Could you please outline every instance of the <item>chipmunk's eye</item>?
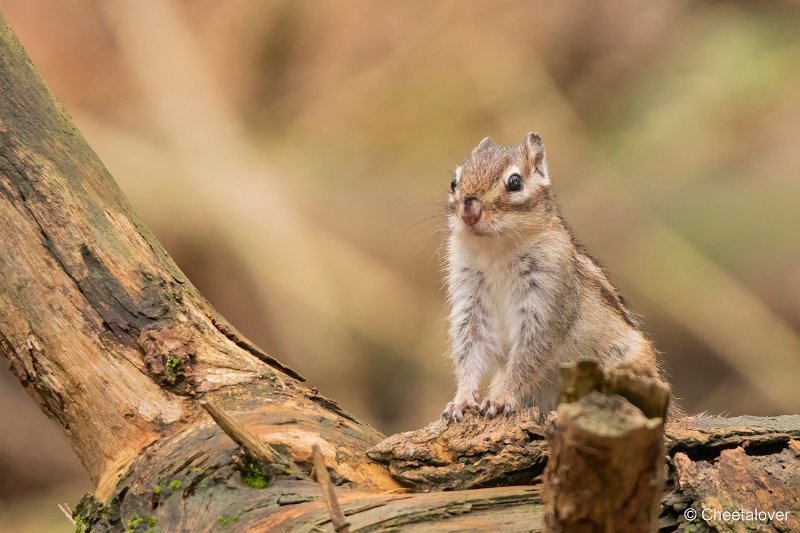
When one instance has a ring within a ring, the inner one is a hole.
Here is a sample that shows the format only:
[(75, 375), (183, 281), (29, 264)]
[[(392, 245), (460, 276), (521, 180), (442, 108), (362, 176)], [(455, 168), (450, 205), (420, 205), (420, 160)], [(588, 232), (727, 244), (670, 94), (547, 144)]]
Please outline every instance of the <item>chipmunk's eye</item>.
[(523, 185), (521, 176), (515, 173), (511, 175), (508, 179), (506, 187), (508, 192), (516, 192), (521, 190)]
[(455, 176), (452, 179), (450, 184), (451, 192), (454, 192), (457, 186), (457, 180)]

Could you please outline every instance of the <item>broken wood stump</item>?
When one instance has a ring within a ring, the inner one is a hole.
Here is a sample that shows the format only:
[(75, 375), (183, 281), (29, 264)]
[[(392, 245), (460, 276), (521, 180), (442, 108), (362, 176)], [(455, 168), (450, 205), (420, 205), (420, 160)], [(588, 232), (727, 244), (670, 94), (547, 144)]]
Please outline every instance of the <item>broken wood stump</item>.
[(669, 396), (669, 386), (656, 378), (631, 375), (630, 371), (619, 369), (602, 370), (593, 360), (563, 366), (561, 376), (562, 403), (557, 408), (555, 420), (548, 429), (550, 457), (544, 476), (543, 496), (546, 509), (546, 523), (548, 531), (603, 531), (632, 532), (655, 531), (665, 476), (664, 422)]

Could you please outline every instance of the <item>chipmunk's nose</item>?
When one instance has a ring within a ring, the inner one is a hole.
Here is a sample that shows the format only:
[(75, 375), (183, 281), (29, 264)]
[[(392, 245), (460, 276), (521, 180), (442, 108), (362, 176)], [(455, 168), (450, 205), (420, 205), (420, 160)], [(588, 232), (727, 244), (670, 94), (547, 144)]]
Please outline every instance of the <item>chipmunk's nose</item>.
[(464, 209), (461, 218), (468, 226), (473, 226), (480, 220), (482, 213), (482, 202), (472, 195), (464, 199)]

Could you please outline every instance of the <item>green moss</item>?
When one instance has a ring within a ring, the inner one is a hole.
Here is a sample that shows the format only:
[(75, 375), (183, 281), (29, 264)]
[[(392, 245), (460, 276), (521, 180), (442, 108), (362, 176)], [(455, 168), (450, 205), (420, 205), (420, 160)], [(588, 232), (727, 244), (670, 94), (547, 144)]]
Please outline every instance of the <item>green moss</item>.
[(216, 520), (218, 524), (221, 528), (226, 528), (235, 523), (239, 521), (241, 514), (237, 514), (235, 515), (221, 515), (217, 516)]
[(244, 465), (244, 469), (241, 473), (242, 482), (254, 489), (264, 489), (267, 485), (267, 479), (258, 462), (254, 460), (247, 460)]
[(180, 480), (174, 479), (169, 482), (168, 487), (169, 489), (174, 491), (182, 488), (182, 483)]
[(89, 533), (91, 530), (91, 524), (85, 520), (82, 516), (79, 515), (75, 517), (75, 533)]
[(181, 369), (182, 365), (180, 358), (174, 355), (169, 355), (166, 359), (166, 368), (174, 373), (178, 372)]
[(146, 533), (154, 533), (154, 529), (156, 524), (156, 519), (155, 517), (151, 515), (152, 516), (148, 516), (147, 522), (148, 528), (145, 532)]
[(161, 489), (162, 490), (160, 485), (155, 485), (152, 490), (152, 492), (154, 495), (158, 495), (161, 493)]
[(86, 494), (77, 505), (73, 515), (75, 522), (75, 529), (76, 533), (88, 533), (94, 530), (96, 524), (100, 521), (110, 522), (109, 516), (113, 511), (112, 507), (106, 507), (91, 494)]
[(262, 476), (258, 476), (242, 475), (242, 481), (247, 485), (255, 489), (261, 489), (265, 488), (267, 484), (266, 479)]
[(134, 516), (128, 519), (125, 524), (125, 532), (130, 533), (135, 532), (138, 528), (144, 521), (142, 517), (138, 515), (134, 515)]

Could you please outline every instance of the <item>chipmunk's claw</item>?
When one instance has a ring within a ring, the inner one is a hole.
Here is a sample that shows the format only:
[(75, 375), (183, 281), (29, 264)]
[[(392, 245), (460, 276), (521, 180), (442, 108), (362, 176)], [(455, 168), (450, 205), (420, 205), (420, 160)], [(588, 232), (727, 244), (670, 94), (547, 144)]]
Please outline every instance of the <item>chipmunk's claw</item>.
[(448, 403), (443, 412), (442, 417), (449, 422), (458, 422), (462, 420), (465, 412), (469, 410), (479, 411), (479, 405), (475, 399), (466, 399), (464, 400), (454, 400)]
[(481, 405), (480, 411), (483, 416), (490, 419), (500, 415), (503, 415), (507, 417), (512, 415), (517, 409), (511, 402), (503, 400), (499, 400), (485, 399)]

